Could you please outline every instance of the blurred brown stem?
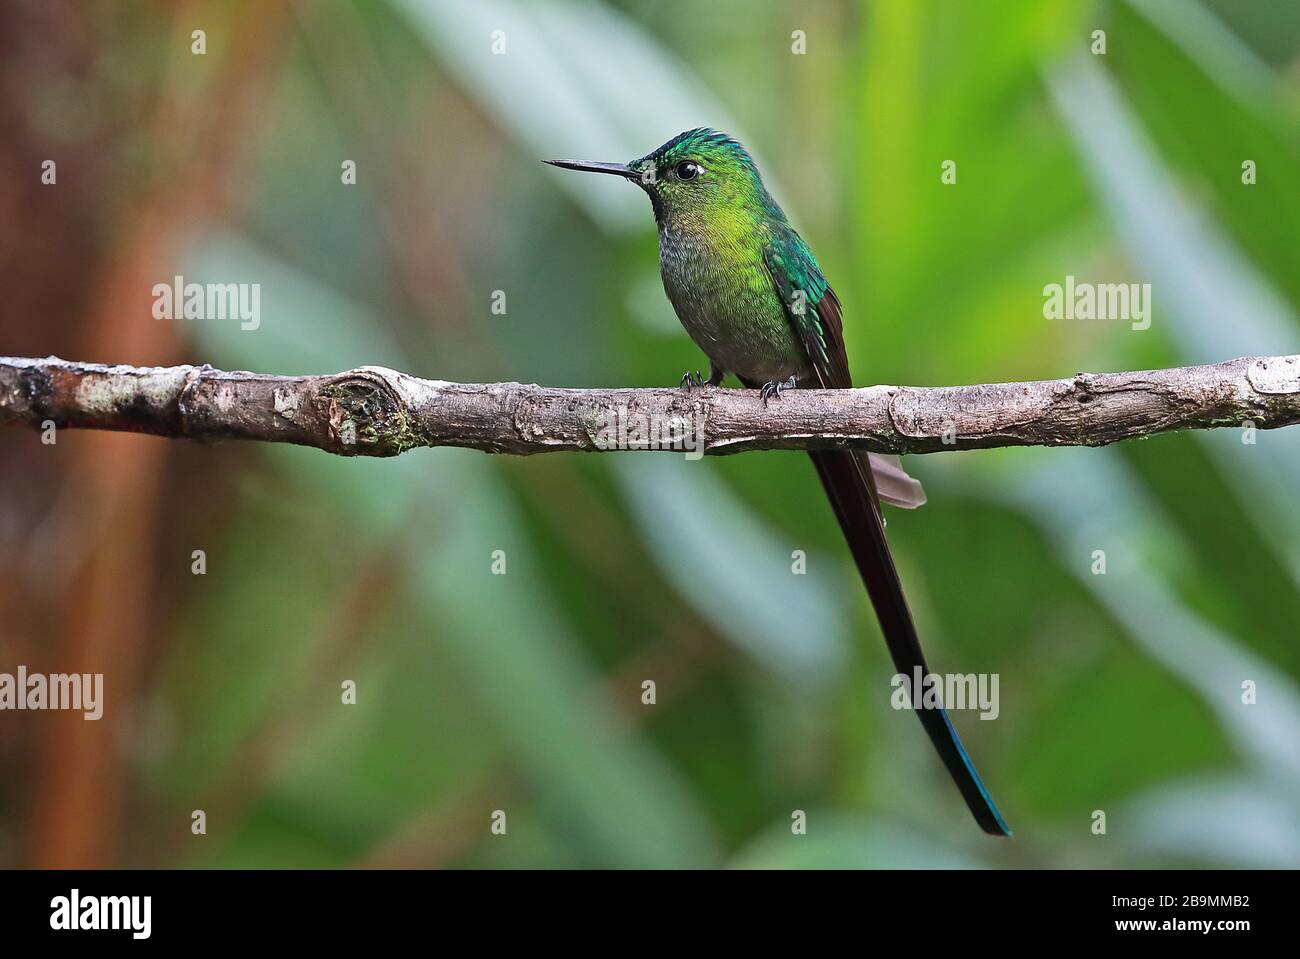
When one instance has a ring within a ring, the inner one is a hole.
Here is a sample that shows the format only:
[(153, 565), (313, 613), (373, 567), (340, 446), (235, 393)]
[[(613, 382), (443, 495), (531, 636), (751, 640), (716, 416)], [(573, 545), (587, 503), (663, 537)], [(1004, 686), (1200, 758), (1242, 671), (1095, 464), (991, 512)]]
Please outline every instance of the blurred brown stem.
[(462, 384), (422, 379), (381, 367), (364, 367), (333, 375), (285, 377), (190, 366), (143, 368), (0, 356), (0, 423), (140, 432), (175, 438), (261, 440), (311, 446), (342, 455), (392, 456), (419, 446), (454, 446), (510, 454), (631, 448), (648, 438), (650, 448), (683, 448), (666, 442), (686, 438), (686, 448), (721, 454), (748, 450), (852, 447), (894, 454), (1015, 446), (1100, 445), (1161, 432), (1252, 424), (1260, 430), (1300, 423), (1300, 355), (1280, 357), (1244, 357), (1212, 365), (1121, 373), (1079, 374), (1067, 379), (948, 387), (879, 386), (850, 390), (792, 390), (765, 407), (756, 392), (721, 389), (558, 389), (513, 383)]

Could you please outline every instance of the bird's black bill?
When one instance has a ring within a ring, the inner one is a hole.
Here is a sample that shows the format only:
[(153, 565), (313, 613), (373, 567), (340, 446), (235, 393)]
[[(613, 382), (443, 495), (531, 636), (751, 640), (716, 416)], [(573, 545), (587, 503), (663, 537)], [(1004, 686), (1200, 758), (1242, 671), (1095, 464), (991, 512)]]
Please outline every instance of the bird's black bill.
[(626, 164), (595, 161), (569, 160), (558, 159), (542, 161), (548, 164), (563, 168), (586, 172), (591, 172), (611, 174), (634, 180), (639, 178), (639, 173), (631, 168)]

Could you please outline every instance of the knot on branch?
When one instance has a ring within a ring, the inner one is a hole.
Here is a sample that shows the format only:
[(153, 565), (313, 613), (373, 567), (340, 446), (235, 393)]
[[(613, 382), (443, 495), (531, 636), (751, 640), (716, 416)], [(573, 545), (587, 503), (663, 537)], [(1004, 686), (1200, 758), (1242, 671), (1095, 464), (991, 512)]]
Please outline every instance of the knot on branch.
[(25, 423), (35, 426), (50, 417), (54, 389), (53, 379), (49, 370), (38, 366), (15, 366), (9, 369), (0, 370), (0, 422)]
[[(363, 367), (329, 378), (319, 389), (314, 399), (315, 410), (325, 424), (335, 452), (346, 455), (395, 456), (421, 443), (412, 428), (412, 419), (407, 402), (395, 382), (396, 373), (377, 367)], [(277, 407), (293, 400), (277, 398)]]
[(185, 369), (181, 385), (176, 398), (176, 411), (178, 419), (178, 429), (183, 436), (188, 433), (195, 416), (195, 411), (201, 408), (201, 392), (206, 376), (219, 373), (210, 365), (205, 363), (199, 366)]
[(1260, 394), (1277, 395), (1288, 395), (1300, 393), (1300, 356), (1292, 355), (1281, 357), (1268, 357), (1255, 360), (1247, 370), (1247, 379), (1251, 387)]

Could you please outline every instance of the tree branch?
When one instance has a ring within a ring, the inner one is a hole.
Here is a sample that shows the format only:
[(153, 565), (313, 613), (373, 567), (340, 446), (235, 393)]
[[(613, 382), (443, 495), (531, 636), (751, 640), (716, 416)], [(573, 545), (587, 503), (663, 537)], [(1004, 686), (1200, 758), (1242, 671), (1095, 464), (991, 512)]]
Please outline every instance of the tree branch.
[(724, 389), (558, 389), (513, 383), (463, 384), (423, 379), (380, 367), (364, 367), (333, 375), (289, 377), (216, 370), (210, 367), (141, 368), (0, 356), (0, 422), (40, 429), (47, 425), (138, 432), (174, 438), (210, 439), (235, 438), (306, 445), (342, 455), (392, 456), (419, 446), (455, 446), (511, 454), (637, 447), (637, 440), (681, 442), (714, 455), (759, 449), (861, 448), (878, 452), (912, 453), (1013, 446), (1099, 445), (1160, 432), (1232, 426), (1251, 420), (1260, 430), (1300, 423), (1300, 355), (1277, 357), (1245, 357), (1212, 365), (1126, 373), (1084, 374), (1060, 380), (945, 387), (878, 386), (849, 390), (793, 390), (764, 408), (756, 392)]

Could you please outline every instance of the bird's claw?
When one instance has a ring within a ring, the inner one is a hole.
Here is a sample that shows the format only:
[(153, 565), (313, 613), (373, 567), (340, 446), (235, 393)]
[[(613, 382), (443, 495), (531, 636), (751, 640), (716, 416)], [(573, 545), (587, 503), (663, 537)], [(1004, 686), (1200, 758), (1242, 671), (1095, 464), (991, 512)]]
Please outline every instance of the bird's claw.
[(796, 378), (792, 375), (784, 381), (773, 380), (766, 383), (761, 387), (760, 394), (764, 405), (766, 408), (770, 399), (774, 397), (779, 400), (782, 392), (788, 389), (797, 388)]
[(696, 388), (703, 388), (705, 382), (699, 370), (684, 373), (681, 380), (681, 387), (688, 392)]

